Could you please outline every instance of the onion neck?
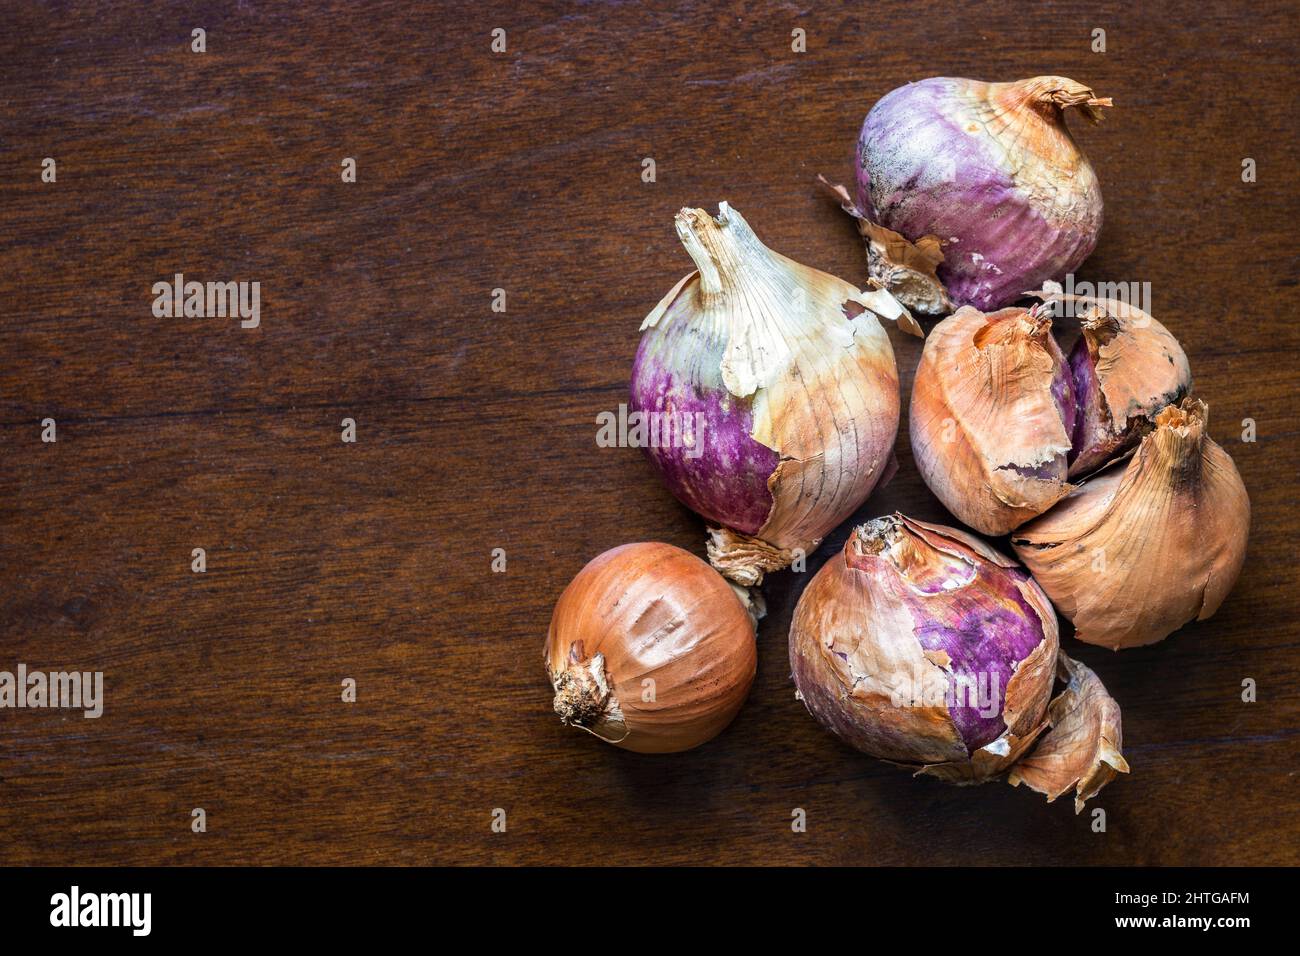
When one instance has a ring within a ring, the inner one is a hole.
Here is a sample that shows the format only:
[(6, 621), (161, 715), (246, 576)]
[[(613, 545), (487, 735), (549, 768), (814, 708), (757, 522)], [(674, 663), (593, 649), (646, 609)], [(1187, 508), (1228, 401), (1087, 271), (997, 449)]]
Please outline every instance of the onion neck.
[(1203, 447), (1208, 411), (1206, 404), (1198, 399), (1188, 398), (1180, 406), (1169, 405), (1156, 416), (1156, 430), (1150, 438), (1150, 459), (1162, 476), (1166, 476), (1171, 485), (1194, 484), (1200, 480), (1203, 457)]
[(1097, 303), (1088, 303), (1081, 318), (1081, 328), (1090, 353), (1095, 359), (1101, 347), (1107, 344), (1119, 334), (1122, 328), (1119, 318)]
[(982, 351), (991, 346), (1012, 347), (1019, 352), (1036, 345), (1042, 349), (1046, 337), (1050, 334), (1051, 320), (1050, 310), (1036, 308), (1027, 310), (1015, 307), (1010, 307), (986, 315), (984, 324), (974, 332), (973, 341), (974, 347)]
[[(941, 550), (913, 530), (901, 514), (896, 513), (867, 522), (856, 529), (852, 539), (859, 555), (886, 561), (911, 587), (923, 593), (952, 590), (970, 583), (975, 578), (976, 568), (972, 562), (956, 553)], [(862, 567), (850, 559), (850, 566)]]
[(1059, 368), (1053, 352), (1050, 310), (1037, 308), (1026, 310), (1012, 307), (987, 315), (985, 323), (974, 332), (972, 343), (987, 363), (987, 371), (995, 393), (1003, 395), (1010, 379), (1019, 375), (1021, 369), (1028, 367), (1040, 369), (1045, 376), (1054, 376)]
[(851, 539), (859, 555), (879, 556), (893, 545), (902, 535), (902, 521), (900, 516), (896, 513), (873, 519), (855, 528)]
[(746, 282), (763, 273), (771, 255), (740, 214), (722, 201), (717, 218), (700, 209), (682, 209), (676, 217), (676, 226), (679, 237), (695, 264), (700, 276), (699, 290), (706, 302), (739, 290)]
[(1101, 108), (1113, 106), (1111, 98), (1099, 98), (1090, 87), (1066, 77), (1046, 75), (1010, 83), (1000, 83), (990, 84), (989, 99), (1009, 109), (1031, 109), (1054, 122), (1059, 122), (1066, 108), (1077, 108), (1092, 123), (1100, 122), (1103, 116)]

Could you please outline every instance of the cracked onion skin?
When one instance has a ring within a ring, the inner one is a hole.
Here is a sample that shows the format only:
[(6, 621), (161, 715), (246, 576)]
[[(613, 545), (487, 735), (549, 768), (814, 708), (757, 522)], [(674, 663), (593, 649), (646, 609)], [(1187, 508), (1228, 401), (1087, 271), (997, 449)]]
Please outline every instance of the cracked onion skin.
[(765, 247), (738, 212), (723, 202), (716, 218), (699, 209), (683, 209), (676, 218), (677, 233), (698, 268), (679, 282), (645, 319), (631, 379), (631, 409), (644, 415), (683, 416), (702, 423), (702, 447), (646, 447), (649, 459), (674, 497), (710, 522), (709, 558), (722, 573), (746, 587), (759, 583), (765, 573), (788, 566), (798, 549), (811, 554), (821, 539), (859, 507), (891, 467), (899, 416), (898, 374), (891, 345), (877, 315), (895, 319), (917, 335), (920, 329), (887, 293), (863, 291), (835, 277), (793, 261)]
[[(893, 514), (855, 528), (842, 551), (827, 562), (805, 589), (793, 616), (789, 642), (791, 669), (800, 696), (813, 718), (843, 742), (870, 755), (958, 784), (983, 783), (1013, 768), (1014, 783), (1024, 783), (1053, 799), (1073, 787), (1077, 806), (1128, 767), (1120, 752), (1122, 738), (1118, 708), (1091, 671), (1059, 652), (1056, 617), (1046, 597), (1022, 567), (965, 532)], [(1058, 675), (1068, 684), (1061, 696), (1049, 701)]]
[[(796, 686), (810, 713), (837, 736), (864, 753), (964, 782), (979, 782), (1001, 772), (1037, 734), (1053, 686), (1058, 646), (1057, 621), (1049, 603), (1025, 570), (964, 532), (894, 515), (855, 528), (842, 552), (826, 563), (801, 595), (790, 630), (790, 658)], [(984, 682), (987, 706), (909, 706), (915, 700), (933, 704), (958, 676)]]
[(1088, 480), (1057, 507), (1017, 530), (1011, 545), (1059, 610), (1074, 626), (1078, 640), (1116, 650), (1155, 643), (1192, 620), (1205, 620), (1215, 612), (1235, 584), (1244, 561), (1250, 520), (1250, 502), (1244, 484), (1230, 456), (1206, 435), (1207, 405), (1191, 397), (1160, 412), (1132, 458)]
[(909, 422), (911, 442), (918, 470), (927, 485), (957, 519), (986, 535), (1003, 535), (1049, 508), (1072, 490), (1067, 478), (1077, 411), (1069, 364), (1051, 334), (1051, 310), (1037, 305), (1034, 309), (1010, 308), (987, 314), (966, 306), (938, 324), (927, 338), (914, 381)]
[(555, 606), (544, 651), (547, 672), (555, 692), (554, 708), (564, 724), (579, 727), (619, 747), (640, 753), (663, 753), (689, 750), (711, 740), (732, 721), (746, 698), (756, 672), (755, 620), (735, 589), (704, 561), (677, 547), (661, 543), (636, 543), (610, 549), (589, 562), (565, 589)]
[[(1003, 535), (1047, 511), (1073, 491), (1075, 482), (1132, 453), (1160, 410), (1183, 399), (1193, 387), (1189, 364), (1183, 349), (1165, 327), (1142, 310), (1121, 301), (1039, 292), (1044, 301), (1030, 309), (1014, 307), (987, 314), (966, 306), (939, 323), (928, 338), (914, 379), (909, 426), (914, 456), (925, 483), (957, 518), (984, 534)], [(1078, 305), (1081, 333), (1067, 359), (1052, 335), (1052, 312), (1064, 300)]]
[[(953, 303), (990, 311), (1007, 305), (1044, 282), (1073, 271), (1093, 252), (1102, 223), (1103, 202), (1095, 171), (1066, 126), (1064, 110), (1077, 107), (1092, 123), (1101, 120), (1101, 107), (1112, 105), (1085, 85), (1061, 76), (1041, 76), (1010, 83), (990, 83), (951, 77), (930, 78), (893, 90), (875, 104), (864, 121), (857, 147), (857, 204), (862, 216), (919, 246), (941, 242), (944, 252), (936, 274)], [(907, 307), (934, 312), (900, 291), (899, 297)]]
[(1133, 450), (1142, 437), (1152, 429), (1156, 415), (1167, 406), (1179, 404), (1192, 390), (1192, 378), (1186, 354), (1172, 334), (1159, 321), (1135, 306), (1115, 300), (1057, 296), (1047, 300), (1071, 298), (1082, 306), (1080, 317), (1081, 335), (1070, 352), (1069, 361), (1078, 411), (1073, 432), (1069, 477), (1086, 476)]

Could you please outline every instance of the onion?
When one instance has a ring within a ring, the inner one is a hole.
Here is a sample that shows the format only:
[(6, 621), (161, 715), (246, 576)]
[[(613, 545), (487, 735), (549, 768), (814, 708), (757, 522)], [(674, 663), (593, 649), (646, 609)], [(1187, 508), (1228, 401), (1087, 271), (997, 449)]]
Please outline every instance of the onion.
[(1082, 333), (1068, 356), (1077, 410), (1073, 434), (1069, 473), (1071, 477), (1087, 475), (1132, 451), (1140, 439), (1152, 429), (1155, 416), (1168, 405), (1180, 403), (1192, 388), (1190, 366), (1182, 347), (1163, 325), (1137, 307), (1114, 300), (1082, 299), (1076, 296), (1048, 296), (1047, 301), (1055, 302), (1069, 299), (1082, 305), (1081, 323)]
[(938, 324), (929, 335), (914, 379), (910, 415), (910, 434), (916, 464), (925, 483), (957, 518), (984, 534), (1001, 535), (1045, 511), (1072, 490), (1067, 478), (1076, 411), (1069, 365), (1051, 334), (1050, 310), (1040, 306), (1033, 309), (1009, 308), (988, 315), (966, 306)]
[(631, 407), (637, 414), (665, 421), (660, 432), (692, 433), (693, 442), (653, 442), (645, 449), (671, 493), (713, 524), (708, 553), (714, 566), (741, 585), (756, 585), (765, 573), (787, 566), (799, 550), (808, 553), (865, 500), (890, 466), (899, 413), (898, 375), (890, 342), (875, 315), (900, 321), (910, 331), (920, 334), (912, 317), (884, 291), (868, 292), (775, 253), (763, 245), (740, 214), (723, 202), (715, 219), (702, 210), (683, 209), (676, 219), (677, 232), (698, 269), (678, 282), (646, 318), (631, 380)]
[(1117, 650), (1157, 642), (1193, 619), (1204, 620), (1214, 613), (1235, 584), (1244, 561), (1250, 518), (1250, 500), (1231, 457), (1205, 434), (1208, 411), (1204, 402), (1186, 398), (1180, 406), (1169, 406), (1156, 416), (1156, 425), (1126, 466), (1115, 466), (1085, 483), (1060, 505), (1016, 531), (1011, 544), (1064, 616), (1075, 624), (1077, 639)]
[[(1077, 810), (1118, 772), (1125, 772), (1119, 710), (1091, 671), (1059, 652), (1056, 618), (1045, 596), (1024, 569), (967, 533), (894, 514), (855, 528), (844, 548), (819, 571), (800, 597), (790, 629), (790, 661), (799, 695), (812, 715), (840, 739), (863, 752), (954, 783), (982, 783), (1016, 766), (1015, 780), (1054, 797), (1074, 787)], [(1067, 681), (1067, 689), (1048, 706), (1056, 675)], [(1016, 765), (1033, 748), (1033, 762)]]
[[(914, 379), (909, 430), (918, 470), (929, 488), (957, 518), (984, 534), (1002, 535), (1045, 512), (1073, 491), (1075, 481), (1128, 454), (1151, 428), (1159, 410), (1182, 399), (1191, 388), (1190, 366), (1180, 345), (1162, 324), (1141, 310), (1120, 301), (1045, 294), (1045, 303), (1028, 310), (1014, 307), (987, 314), (966, 306), (939, 323), (928, 338)], [(1051, 333), (1051, 309), (1067, 300), (1082, 306), (1081, 334), (1067, 360)]]
[[(930, 314), (948, 311), (949, 302), (989, 311), (1010, 304), (1026, 292), (1076, 269), (1093, 250), (1102, 224), (1102, 197), (1095, 172), (1065, 125), (1064, 109), (1076, 106), (1093, 123), (1101, 119), (1100, 107), (1112, 105), (1084, 85), (1060, 76), (1041, 76), (1013, 83), (986, 83), (962, 78), (930, 78), (893, 90), (874, 105), (863, 123), (857, 150), (857, 207), (845, 206), (864, 220), (872, 273), (909, 308)], [(932, 278), (937, 254), (942, 260), (928, 289), (920, 291), (914, 286), (928, 261)]]
[(735, 589), (702, 560), (677, 547), (661, 543), (639, 543), (614, 548), (591, 560), (565, 589), (555, 607), (545, 648), (546, 668), (555, 692), (554, 707), (564, 724), (576, 726), (624, 749), (648, 753), (684, 751), (709, 741), (731, 722), (746, 698), (756, 672), (755, 621)]

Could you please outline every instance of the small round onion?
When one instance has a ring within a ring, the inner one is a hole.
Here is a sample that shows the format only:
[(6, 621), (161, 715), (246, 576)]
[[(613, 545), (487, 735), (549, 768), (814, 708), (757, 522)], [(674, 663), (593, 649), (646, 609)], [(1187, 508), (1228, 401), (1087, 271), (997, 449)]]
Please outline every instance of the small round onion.
[[(1110, 100), (1097, 98), (1089, 87), (1060, 76), (1041, 76), (1012, 83), (987, 83), (961, 78), (930, 78), (893, 90), (874, 105), (862, 125), (857, 154), (858, 205), (863, 216), (921, 246), (936, 239), (943, 244), (943, 261), (936, 271), (953, 303), (989, 311), (1011, 303), (1028, 291), (1076, 269), (1093, 250), (1102, 224), (1102, 197), (1094, 170), (1065, 125), (1064, 108), (1078, 107), (1089, 120), (1097, 121)], [(923, 308), (900, 293), (899, 297), (908, 307)], [(873, 265), (873, 275), (888, 272)]]
[(562, 721), (628, 750), (649, 753), (685, 751), (709, 741), (731, 722), (745, 699), (756, 672), (755, 622), (736, 590), (702, 560), (677, 547), (662, 543), (639, 543), (613, 548), (590, 561), (566, 588), (555, 607), (544, 652), (548, 675), (555, 691), (554, 706)]
[(1120, 300), (1072, 298), (1075, 305), (1081, 305), (1081, 335), (1068, 356), (1078, 410), (1073, 433), (1070, 478), (1085, 476), (1128, 454), (1153, 427), (1156, 415), (1167, 406), (1179, 404), (1191, 391), (1192, 381), (1188, 360), (1180, 344), (1164, 326), (1142, 310)]
[(967, 533), (894, 514), (855, 528), (844, 548), (819, 571), (799, 599), (790, 630), (790, 661), (797, 689), (810, 714), (843, 741), (868, 754), (956, 782), (981, 782), (1005, 770), (1041, 732), (1054, 680), (1058, 651), (1057, 620), (1045, 595), (1021, 567)]

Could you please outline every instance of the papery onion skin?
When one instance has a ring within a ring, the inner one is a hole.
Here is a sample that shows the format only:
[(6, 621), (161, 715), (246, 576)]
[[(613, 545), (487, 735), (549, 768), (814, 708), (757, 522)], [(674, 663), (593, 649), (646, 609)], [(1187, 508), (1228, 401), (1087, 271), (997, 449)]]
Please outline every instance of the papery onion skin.
[(741, 585), (756, 585), (765, 573), (788, 565), (798, 549), (810, 554), (823, 537), (858, 508), (891, 465), (899, 414), (898, 375), (889, 339), (870, 307), (882, 307), (877, 295), (784, 257), (765, 247), (738, 213), (723, 202), (715, 219), (702, 210), (683, 209), (676, 220), (678, 234), (699, 269), (681, 280), (646, 318), (632, 373), (630, 408), (644, 415), (701, 417), (703, 448), (670, 443), (645, 449), (668, 489), (684, 504), (718, 526), (711, 533), (709, 552), (713, 565)]
[(755, 622), (734, 588), (704, 561), (679, 548), (664, 543), (636, 543), (610, 549), (588, 563), (561, 594), (554, 611), (543, 655), (555, 695), (555, 709), (562, 719), (624, 749), (647, 754), (689, 750), (712, 739), (732, 721), (745, 700), (756, 672)]
[(1231, 457), (1205, 434), (1208, 409), (1202, 401), (1189, 398), (1162, 411), (1132, 458), (1089, 479), (1058, 506), (1014, 532), (1011, 545), (1062, 614), (1073, 622), (1078, 640), (1116, 650), (1155, 643), (1192, 620), (1205, 620), (1216, 611), (1237, 580), (1244, 560), (1250, 521), (1249, 496)]
[(1122, 752), (1122, 722), (1119, 707), (1092, 670), (1062, 652), (1058, 653), (1058, 678), (1065, 682), (1065, 688), (1049, 705), (1047, 719), (1051, 726), (1036, 746), (1009, 769), (1008, 782), (1015, 787), (1024, 784), (1046, 795), (1048, 803), (1074, 788), (1076, 814), (1081, 812), (1087, 799), (1094, 796), (1120, 773), (1131, 772)]
[[(964, 532), (895, 515), (856, 528), (843, 549), (821, 568), (800, 598), (790, 629), (790, 660), (796, 686), (811, 715), (843, 741), (871, 755), (961, 783), (979, 783), (1004, 771), (1040, 733), (1054, 680), (1058, 643), (1057, 621), (1046, 598), (1022, 567)], [(942, 699), (960, 675), (985, 687), (980, 707), (962, 706), (969, 698)]]
[(692, 458), (693, 449), (646, 447), (646, 451), (668, 489), (686, 506), (707, 519), (749, 535), (757, 534), (771, 510), (773, 498), (767, 482), (779, 466), (780, 454), (753, 439), (753, 396), (740, 398), (728, 392), (722, 378), (721, 364), (726, 343), (725, 330), (701, 327), (692, 321), (696, 311), (689, 293), (675, 297), (656, 327), (643, 336), (634, 361), (630, 409), (639, 412), (669, 412), (687, 416), (703, 416), (703, 442), (698, 455)]
[(1180, 344), (1162, 324), (1137, 307), (1117, 300), (1071, 298), (1080, 312), (1081, 334), (1068, 356), (1079, 411), (1073, 433), (1069, 473), (1072, 478), (1092, 473), (1131, 451), (1153, 426), (1155, 416), (1167, 406), (1179, 404), (1192, 390), (1191, 368)]
[(1062, 76), (1041, 76), (1012, 83), (990, 83), (951, 77), (929, 78), (894, 90), (877, 102), (864, 121), (857, 148), (858, 205), (866, 217), (916, 243), (930, 235), (942, 241), (944, 258), (937, 271), (953, 303), (989, 311), (1005, 306), (1046, 281), (1073, 271), (1093, 252), (1102, 223), (1102, 197), (1095, 171), (1067, 128), (1062, 110), (1073, 105), (1095, 122), (1111, 101), (1095, 97), (1090, 88)]
[(913, 385), (909, 424), (915, 462), (925, 483), (959, 520), (985, 534), (1002, 535), (1046, 510), (1070, 492), (1068, 461), (1076, 418), (1072, 379), (1067, 361), (1052, 336), (1050, 310), (1010, 308), (987, 314), (966, 306), (938, 324), (927, 339)]

